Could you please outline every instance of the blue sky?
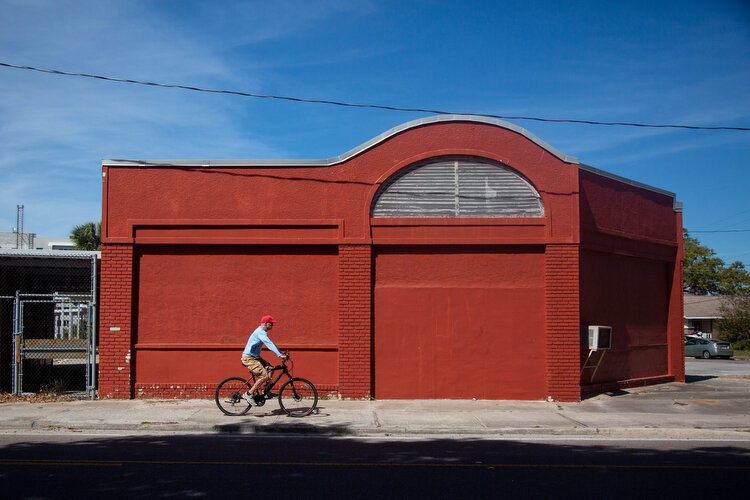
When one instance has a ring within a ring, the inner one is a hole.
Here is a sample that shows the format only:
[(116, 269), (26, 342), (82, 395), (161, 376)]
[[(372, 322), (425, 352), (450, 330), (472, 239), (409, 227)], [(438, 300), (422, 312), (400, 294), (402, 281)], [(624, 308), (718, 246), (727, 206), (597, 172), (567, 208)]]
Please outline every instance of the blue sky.
[[(0, 62), (160, 82), (248, 92), (464, 112), (590, 120), (750, 127), (750, 3), (741, 0), (617, 2), (445, 1), (136, 1), (0, 0)], [(347, 108), (170, 90), (0, 68), (0, 232), (15, 226), (17, 203), (25, 206), (25, 231), (52, 236), (66, 235), (75, 224), (101, 218), (101, 161), (108, 158), (193, 159), (327, 158), (341, 154), (388, 129), (425, 114)], [(684, 224), (690, 231), (750, 230), (750, 207), (746, 201), (750, 178), (750, 132), (673, 130), (544, 123), (512, 120), (556, 148), (592, 166), (676, 193), (684, 205)], [(726, 261), (750, 261), (750, 232), (693, 233)]]

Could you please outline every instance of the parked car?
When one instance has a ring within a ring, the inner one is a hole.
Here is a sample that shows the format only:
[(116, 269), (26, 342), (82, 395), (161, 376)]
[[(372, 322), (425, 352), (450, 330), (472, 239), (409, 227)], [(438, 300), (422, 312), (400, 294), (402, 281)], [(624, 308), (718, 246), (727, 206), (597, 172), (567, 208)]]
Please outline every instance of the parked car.
[(684, 344), (685, 356), (699, 358), (707, 359), (715, 357), (725, 358), (729, 358), (733, 356), (733, 346), (728, 342), (715, 339), (707, 339), (695, 336), (685, 336)]

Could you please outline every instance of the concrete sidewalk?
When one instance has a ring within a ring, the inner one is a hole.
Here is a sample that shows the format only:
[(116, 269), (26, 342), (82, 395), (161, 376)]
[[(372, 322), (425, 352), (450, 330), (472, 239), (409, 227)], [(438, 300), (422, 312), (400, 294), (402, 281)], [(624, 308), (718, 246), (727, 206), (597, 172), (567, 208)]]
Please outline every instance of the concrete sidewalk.
[(447, 400), (365, 401), (319, 400), (317, 413), (301, 418), (288, 418), (273, 400), (241, 417), (232, 417), (223, 415), (211, 400), (117, 400), (40, 403), (17, 402), (0, 404), (0, 433), (69, 431), (73, 432), (176, 433), (281, 433), (350, 436), (483, 436), (487, 437), (552, 436), (596, 436), (642, 438), (682, 438), (750, 440), (750, 379), (743, 377), (701, 378), (686, 384), (676, 383), (631, 389), (596, 396), (579, 403), (561, 403), (541, 401), (461, 401)]

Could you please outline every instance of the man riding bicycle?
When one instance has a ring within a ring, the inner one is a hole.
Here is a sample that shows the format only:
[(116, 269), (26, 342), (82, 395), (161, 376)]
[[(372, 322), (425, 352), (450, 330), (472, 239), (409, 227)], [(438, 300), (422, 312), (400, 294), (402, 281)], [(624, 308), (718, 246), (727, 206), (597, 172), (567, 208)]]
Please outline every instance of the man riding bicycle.
[(261, 349), (263, 345), (273, 352), (284, 361), (287, 357), (283, 355), (269, 337), (268, 333), (273, 327), (276, 321), (271, 315), (266, 315), (261, 318), (261, 323), (250, 336), (241, 357), (241, 361), (255, 377), (256, 381), (249, 391), (244, 394), (244, 399), (251, 405), (256, 405), (253, 398), (259, 388), (263, 386), (270, 378), (269, 369), (271, 365), (261, 357)]

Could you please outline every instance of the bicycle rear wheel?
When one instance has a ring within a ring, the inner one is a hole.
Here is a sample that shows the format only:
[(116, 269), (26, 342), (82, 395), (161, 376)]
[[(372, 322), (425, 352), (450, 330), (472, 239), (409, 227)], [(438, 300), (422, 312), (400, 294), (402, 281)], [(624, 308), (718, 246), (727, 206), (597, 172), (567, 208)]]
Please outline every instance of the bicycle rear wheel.
[(278, 398), (280, 407), (291, 417), (302, 417), (311, 414), (317, 406), (318, 396), (315, 386), (308, 380), (301, 378), (292, 378), (282, 385), (280, 389)]
[(226, 415), (237, 416), (243, 415), (248, 412), (251, 406), (244, 400), (243, 396), (251, 387), (247, 380), (240, 377), (231, 377), (222, 381), (217, 387), (215, 394), (215, 401), (219, 409)]

